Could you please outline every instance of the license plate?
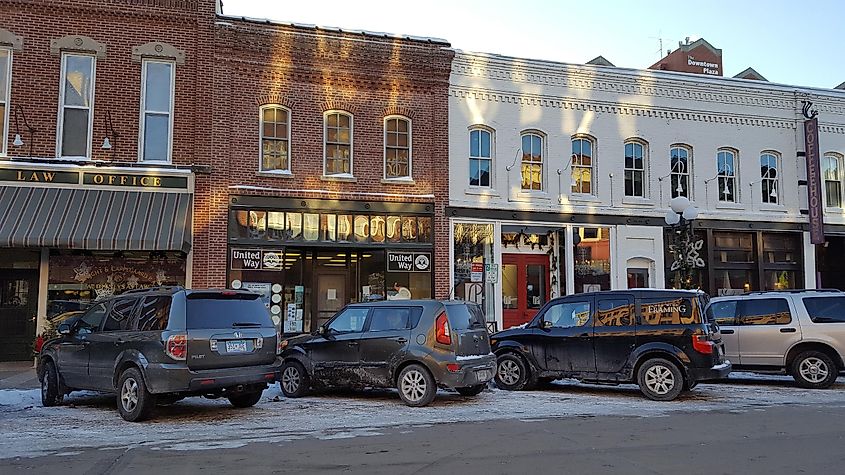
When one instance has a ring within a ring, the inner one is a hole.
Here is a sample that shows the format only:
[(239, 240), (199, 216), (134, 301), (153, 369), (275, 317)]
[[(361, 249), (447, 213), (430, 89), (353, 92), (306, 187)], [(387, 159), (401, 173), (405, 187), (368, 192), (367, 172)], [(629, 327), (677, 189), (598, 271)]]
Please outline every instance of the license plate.
[(244, 340), (234, 340), (226, 342), (226, 353), (242, 353), (247, 352), (247, 342)]
[(492, 380), (492, 372), (488, 370), (478, 370), (480, 371), (476, 371), (476, 375), (477, 381), (481, 382), (485, 382), (490, 380), (491, 378)]

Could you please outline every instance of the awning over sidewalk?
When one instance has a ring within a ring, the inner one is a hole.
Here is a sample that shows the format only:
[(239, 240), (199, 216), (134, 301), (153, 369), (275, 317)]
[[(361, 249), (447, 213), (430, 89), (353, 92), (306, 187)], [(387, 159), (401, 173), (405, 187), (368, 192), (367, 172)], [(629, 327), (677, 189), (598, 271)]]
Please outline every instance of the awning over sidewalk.
[(96, 250), (174, 250), (189, 251), (191, 240), (191, 193), (146, 192), (7, 186), (0, 188), (0, 247), (45, 247)]

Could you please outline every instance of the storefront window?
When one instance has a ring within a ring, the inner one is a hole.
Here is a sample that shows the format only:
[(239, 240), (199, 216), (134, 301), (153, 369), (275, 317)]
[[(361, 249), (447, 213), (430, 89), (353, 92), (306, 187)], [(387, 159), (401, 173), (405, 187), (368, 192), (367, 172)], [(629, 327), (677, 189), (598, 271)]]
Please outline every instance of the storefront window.
[(716, 260), (723, 263), (751, 263), (755, 262), (754, 255), (754, 234), (750, 233), (714, 233)]
[(719, 270), (715, 270), (716, 296), (731, 295), (738, 295), (755, 289), (755, 279), (753, 271), (749, 270), (728, 270), (723, 269)]
[(763, 240), (764, 262), (768, 264), (798, 264), (799, 258), (802, 248), (797, 234), (787, 234), (763, 233)]
[(317, 241), (319, 237), (319, 224), (320, 218), (319, 214), (305, 213), (303, 216), (303, 239), (306, 241)]
[[(453, 270), (454, 274), (453, 289), (453, 294), (455, 298), (471, 301), (480, 304), (485, 311), (487, 322), (495, 322), (494, 296), (494, 286), (498, 278), (498, 271), (493, 255), (494, 228), (493, 224), (455, 223), (453, 228), (454, 242), (454, 259)], [(508, 269), (502, 269), (505, 274)], [(516, 295), (515, 289), (513, 295)]]
[(610, 229), (611, 228), (587, 228), (575, 227), (573, 236), (574, 248), (574, 281), (576, 293), (598, 291), (611, 289)]
[(781, 271), (764, 271), (765, 281), (765, 290), (778, 290), (793, 289), (797, 288), (796, 271), (785, 270)]

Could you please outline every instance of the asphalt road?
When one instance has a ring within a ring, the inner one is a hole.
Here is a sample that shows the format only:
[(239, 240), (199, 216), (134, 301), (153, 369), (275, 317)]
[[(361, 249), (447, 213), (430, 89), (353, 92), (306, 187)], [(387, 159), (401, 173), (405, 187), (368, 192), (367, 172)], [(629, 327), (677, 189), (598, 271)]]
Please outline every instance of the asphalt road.
[(454, 474), (541, 473), (709, 474), (738, 473), (750, 474), (841, 473), (845, 464), (845, 406), (838, 404), (805, 406), (793, 405), (726, 411), (679, 413), (650, 418), (609, 416), (501, 420), (352, 430), (329, 438), (312, 438), (270, 443), (256, 442), (230, 449), (166, 451), (137, 446), (124, 449), (84, 449), (80, 452), (37, 457), (0, 460), (0, 473), (34, 473), (89, 474), (112, 473), (335, 473), (401, 474), (410, 473)]

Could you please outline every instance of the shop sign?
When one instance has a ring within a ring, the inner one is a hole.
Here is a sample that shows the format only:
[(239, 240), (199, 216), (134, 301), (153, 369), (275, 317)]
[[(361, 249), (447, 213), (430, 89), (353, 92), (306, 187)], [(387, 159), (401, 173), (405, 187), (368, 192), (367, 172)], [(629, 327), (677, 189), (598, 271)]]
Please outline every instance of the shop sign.
[(85, 172), (83, 175), (83, 184), (90, 185), (128, 187), (145, 188), (169, 188), (188, 189), (188, 178), (184, 176), (165, 176), (145, 174), (103, 173)]
[(814, 117), (804, 122), (804, 134), (806, 158), (808, 197), (809, 225), (810, 225), (810, 239), (812, 244), (823, 244), (825, 240), (823, 222), (823, 210), (821, 185), (820, 166), (818, 139), (818, 120)]
[(485, 264), (485, 272), (486, 280), (485, 278), (486, 283), (493, 284), (498, 283), (498, 264)]
[(283, 267), (283, 251), (279, 250), (243, 249), (232, 249), (230, 259), (230, 270), (253, 270), (280, 271)]
[(387, 272), (429, 272), (431, 265), (431, 254), (427, 252), (405, 252), (387, 251), (387, 256), (388, 260), (387, 265)]
[(13, 182), (39, 183), (79, 184), (79, 172), (47, 170), (42, 170), (7, 168), (0, 168), (0, 181)]
[(471, 268), (471, 275), (470, 282), (475, 283), (483, 282), (484, 265), (482, 262), (473, 262)]

